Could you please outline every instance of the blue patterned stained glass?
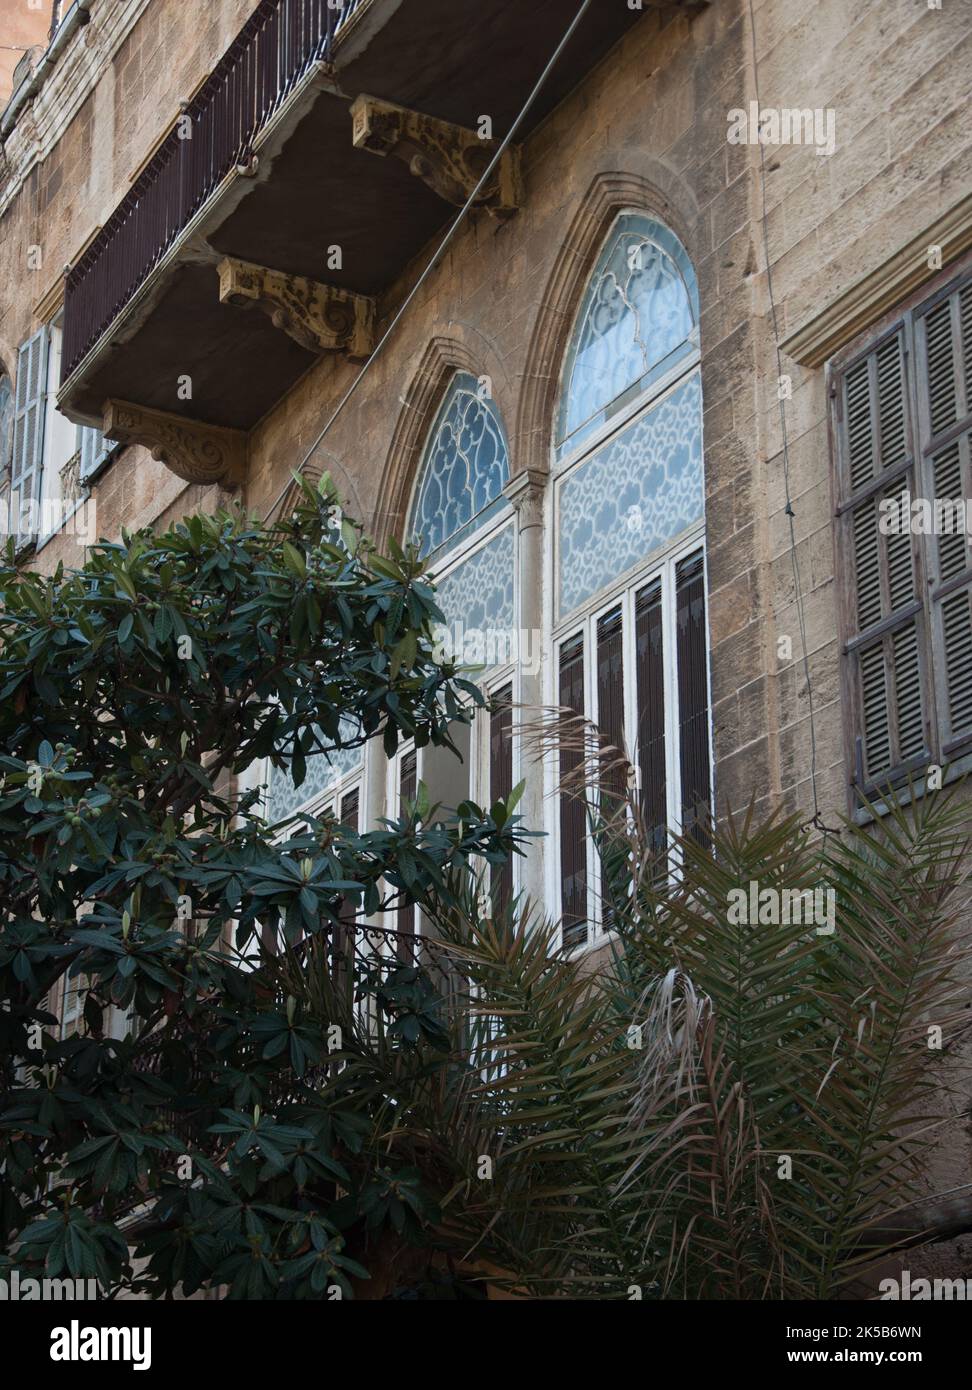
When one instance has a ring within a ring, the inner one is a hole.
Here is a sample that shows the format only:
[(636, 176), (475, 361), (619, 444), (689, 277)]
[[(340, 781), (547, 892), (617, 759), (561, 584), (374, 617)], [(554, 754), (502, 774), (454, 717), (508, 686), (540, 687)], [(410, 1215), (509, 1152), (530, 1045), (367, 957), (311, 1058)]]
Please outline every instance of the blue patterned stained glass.
[(579, 313), (566, 366), (557, 440), (562, 454), (573, 449), (609, 415), (612, 404), (632, 389), (645, 390), (697, 347), (698, 297), (696, 280), (688, 256), (678, 240), (663, 224), (639, 214), (625, 214), (616, 222), (593, 273)]
[(513, 525), (507, 525), (487, 544), (452, 570), (437, 584), (437, 602), (450, 626), (460, 623), (466, 628), (512, 629), (514, 618), (513, 580), (514, 572)]
[(509, 478), (508, 448), (502, 424), (490, 398), (483, 396), (477, 379), (468, 373), (455, 374), (427, 441), (407, 534), (420, 542), (422, 555), (436, 557), (466, 539), (506, 504), (501, 490)]
[(516, 641), (514, 595), (514, 527), (508, 523), (486, 544), (456, 566), (437, 583), (437, 602), (445, 618), (447, 654), (464, 664), (489, 666), (504, 665), (516, 657)]
[[(316, 801), (320, 800), (337, 781), (362, 766), (364, 754), (363, 746), (310, 754), (306, 761), (306, 775), (300, 787), (295, 787), (290, 769), (270, 768), (268, 789), (266, 799), (266, 819), (275, 823)], [(341, 720), (342, 738), (354, 738), (358, 728), (356, 722), (347, 717)]]
[(704, 503), (701, 436), (701, 384), (697, 371), (563, 477), (558, 490), (558, 588), (560, 616), (564, 616), (703, 516)]

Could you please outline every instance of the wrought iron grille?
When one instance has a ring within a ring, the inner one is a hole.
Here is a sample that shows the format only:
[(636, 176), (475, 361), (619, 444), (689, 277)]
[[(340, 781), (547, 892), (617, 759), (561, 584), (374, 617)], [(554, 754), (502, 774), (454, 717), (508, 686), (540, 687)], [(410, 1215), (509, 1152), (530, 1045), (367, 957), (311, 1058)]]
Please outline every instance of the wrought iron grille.
[(232, 169), (248, 165), (256, 136), (308, 71), (317, 63), (328, 61), (336, 38), (354, 13), (370, 0), (262, 0), (91, 245), (66, 275), (61, 381), (67, 378), (148, 277), (188, 223)]

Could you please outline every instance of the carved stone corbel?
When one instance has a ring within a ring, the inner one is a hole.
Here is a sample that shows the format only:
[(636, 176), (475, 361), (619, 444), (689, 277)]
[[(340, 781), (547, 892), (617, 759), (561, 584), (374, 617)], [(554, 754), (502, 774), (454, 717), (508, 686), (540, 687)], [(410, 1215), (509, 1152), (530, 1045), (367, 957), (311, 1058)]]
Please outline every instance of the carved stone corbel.
[(220, 302), (246, 308), (258, 307), (269, 316), (274, 326), (285, 332), (302, 347), (312, 352), (343, 351), (354, 361), (369, 357), (374, 342), (375, 303), (373, 299), (301, 276), (289, 274), (227, 256), (218, 265)]
[[(351, 106), (354, 146), (384, 156), (391, 154), (407, 163), (409, 169), (439, 196), (454, 206), (463, 206), (469, 199), (495, 152), (498, 141), (481, 138), (477, 132), (368, 95), (360, 95)], [(513, 146), (504, 152), (490, 179), (477, 198), (474, 206), (486, 208), (495, 218), (504, 219), (512, 215), (522, 203), (519, 150)]]
[(112, 399), (105, 402), (103, 428), (104, 436), (123, 444), (138, 444), (148, 448), (153, 457), (186, 482), (204, 484), (219, 482), (226, 486), (238, 485), (244, 478), (247, 435), (242, 431), (213, 425), (131, 403)]

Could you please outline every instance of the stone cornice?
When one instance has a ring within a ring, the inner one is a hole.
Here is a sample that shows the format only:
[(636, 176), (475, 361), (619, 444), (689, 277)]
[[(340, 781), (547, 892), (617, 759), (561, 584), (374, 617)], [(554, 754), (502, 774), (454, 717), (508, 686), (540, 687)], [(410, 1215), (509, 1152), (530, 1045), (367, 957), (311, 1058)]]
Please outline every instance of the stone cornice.
[[(945, 266), (972, 245), (972, 195), (962, 200), (874, 270), (857, 282), (781, 342), (781, 348), (790, 358), (804, 366), (819, 367), (861, 332), (939, 272)], [(932, 255), (933, 248), (937, 248), (941, 256)]]

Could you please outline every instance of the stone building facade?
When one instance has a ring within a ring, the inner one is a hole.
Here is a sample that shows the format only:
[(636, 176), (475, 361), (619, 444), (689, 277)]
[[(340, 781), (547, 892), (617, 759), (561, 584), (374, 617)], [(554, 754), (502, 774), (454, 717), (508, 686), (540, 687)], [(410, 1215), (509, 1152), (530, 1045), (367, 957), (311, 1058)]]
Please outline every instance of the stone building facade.
[[(972, 92), (972, 7), (967, 0), (711, 0), (593, 0), (484, 191), (429, 272), (433, 254), (580, 6), (397, 0), (291, 4), (290, 58), (281, 37), (254, 97), (239, 74), (285, 3), (96, 0), (60, 8), (54, 62), (6, 107), (0, 175), (0, 365), (7, 381), (6, 490), (50, 505), (9, 523), (40, 570), (79, 561), (86, 540), (239, 501), (263, 518), (289, 505), (293, 469), (331, 474), (350, 509), (381, 541), (419, 527), (463, 628), (512, 633), (516, 649), (492, 654), (487, 683), (522, 703), (555, 702), (567, 692), (632, 742), (650, 689), (662, 691), (658, 763), (640, 762), (662, 823), (687, 817), (696, 799), (837, 814), (889, 772), (972, 762), (972, 644), (969, 537), (889, 539), (878, 525), (881, 500), (972, 492)], [(321, 774), (318, 796), (349, 797), (370, 820), (390, 812), (419, 774), (458, 794), (520, 772), (491, 758), (486, 728), (462, 771), (378, 760)], [(548, 782), (529, 776), (523, 813), (550, 833), (517, 882), (577, 926), (577, 944), (598, 945), (597, 905), (564, 897), (567, 876), (593, 895), (587, 864), (563, 866), (571, 847)], [(219, 144), (209, 114), (233, 80), (257, 103), (231, 163), (206, 168), (177, 145)], [(968, 1094), (959, 1100), (939, 1179), (969, 1180)], [(98, 280), (127, 254), (133, 270), (113, 288)]]

